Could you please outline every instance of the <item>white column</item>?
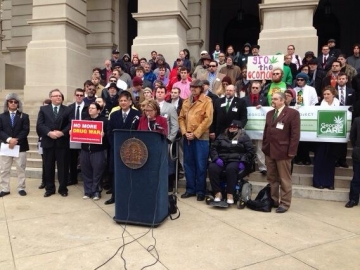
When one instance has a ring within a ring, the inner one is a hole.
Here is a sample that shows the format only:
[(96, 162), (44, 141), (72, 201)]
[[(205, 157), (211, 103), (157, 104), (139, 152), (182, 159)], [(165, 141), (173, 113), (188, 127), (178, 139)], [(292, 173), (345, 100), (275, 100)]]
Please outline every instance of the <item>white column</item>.
[(83, 87), (83, 82), (91, 77), (90, 58), (89, 53), (86, 47), (86, 35), (90, 33), (86, 26), (87, 4), (85, 0), (33, 0), (33, 19), (28, 21), (32, 28), (32, 40), (28, 45), (26, 52), (26, 84), (24, 90), (24, 97), (27, 104), (39, 103), (47, 97), (50, 90), (57, 88), (61, 90), (65, 96), (65, 102), (72, 100), (74, 88)]
[(295, 45), (296, 50), (296, 54), (303, 56), (305, 52), (311, 50), (317, 52), (318, 40), (316, 29), (313, 26), (313, 16), (319, 0), (299, 0), (295, 1), (281, 0), (263, 0), (263, 4), (259, 4), (260, 12), (260, 18), (262, 25), (262, 29), (259, 36), (260, 54), (273, 54), (278, 52), (282, 52), (286, 53), (287, 45), (291, 44)]
[(114, 46), (116, 46), (115, 41), (115, 23), (116, 19), (115, 4), (119, 0), (87, 0), (87, 26), (91, 33), (87, 37), (87, 48), (89, 49), (91, 56), (91, 67), (103, 67), (105, 59), (111, 59), (111, 52)]
[(137, 52), (141, 56), (150, 57), (150, 52), (153, 50), (160, 52), (164, 55), (166, 60), (170, 63), (177, 57), (180, 50), (187, 47), (187, 41), (186, 32), (191, 26), (187, 18), (188, 12), (187, 1), (179, 0), (138, 0), (138, 13), (132, 14), (138, 23), (138, 36), (133, 40), (132, 52)]

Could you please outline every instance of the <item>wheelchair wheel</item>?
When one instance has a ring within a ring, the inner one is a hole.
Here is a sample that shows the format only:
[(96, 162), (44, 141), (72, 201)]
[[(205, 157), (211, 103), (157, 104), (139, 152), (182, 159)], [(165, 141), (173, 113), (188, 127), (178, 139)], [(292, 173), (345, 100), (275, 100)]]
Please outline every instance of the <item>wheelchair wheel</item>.
[(244, 209), (246, 204), (245, 201), (244, 202), (241, 198), (240, 200), (238, 200), (236, 204), (237, 204), (237, 208), (240, 209)]
[(241, 199), (238, 201), (244, 201), (245, 203), (249, 200), (251, 199), (252, 190), (252, 186), (250, 182), (244, 181), (242, 185), (241, 192)]
[(210, 195), (207, 195), (205, 198), (205, 203), (208, 205), (212, 202), (214, 201), (214, 197)]

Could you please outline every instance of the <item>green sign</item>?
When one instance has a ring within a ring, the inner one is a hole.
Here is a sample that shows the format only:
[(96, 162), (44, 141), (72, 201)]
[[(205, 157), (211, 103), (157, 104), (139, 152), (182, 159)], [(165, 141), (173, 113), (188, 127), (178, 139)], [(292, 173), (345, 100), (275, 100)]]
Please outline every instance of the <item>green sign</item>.
[(336, 110), (328, 111), (323, 111), (319, 110), (318, 112), (317, 129), (317, 137), (325, 137), (342, 138), (346, 138), (347, 126), (347, 124), (346, 111), (334, 111)]

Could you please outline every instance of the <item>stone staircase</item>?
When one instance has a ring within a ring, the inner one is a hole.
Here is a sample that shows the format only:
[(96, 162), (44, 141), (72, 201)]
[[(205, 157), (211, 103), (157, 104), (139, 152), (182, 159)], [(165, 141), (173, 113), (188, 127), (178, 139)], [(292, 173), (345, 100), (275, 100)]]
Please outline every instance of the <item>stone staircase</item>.
[[(308, 166), (304, 165), (294, 165), (293, 176), (292, 174), (293, 188), (293, 197), (335, 201), (347, 201), (350, 186), (350, 182), (353, 174), (352, 169), (352, 161), (350, 144), (348, 144), (347, 162), (350, 167), (348, 168), (336, 168), (335, 175), (335, 190), (332, 191), (327, 189), (320, 190), (312, 187), (312, 179), (313, 165)], [(36, 132), (36, 124), (37, 116), (41, 103), (32, 105), (26, 103), (24, 107), (24, 112), (28, 113), (30, 117), (30, 133), (28, 137), (30, 148), (27, 155), (27, 159), (26, 178), (36, 178), (41, 179), (42, 175), (42, 162), (41, 157), (38, 153), (37, 148), (37, 144), (38, 138)], [(266, 177), (256, 171), (249, 176), (249, 179), (253, 186), (253, 197), (267, 184)], [(14, 92), (18, 93), (21, 98), (22, 96), (22, 90), (5, 90), (1, 92), (1, 100), (2, 100), (7, 93)], [(179, 187), (185, 187), (185, 180), (181, 179), (179, 182)], [(16, 168), (12, 167), (12, 176), (16, 176)], [(1, 102), (0, 108), (1, 112), (3, 108)]]

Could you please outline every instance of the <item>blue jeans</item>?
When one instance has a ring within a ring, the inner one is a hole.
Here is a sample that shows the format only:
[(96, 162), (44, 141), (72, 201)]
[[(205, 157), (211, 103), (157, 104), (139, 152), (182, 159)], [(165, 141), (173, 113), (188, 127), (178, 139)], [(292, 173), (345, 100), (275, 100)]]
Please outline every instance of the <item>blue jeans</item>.
[(205, 195), (206, 182), (207, 168), (207, 164), (209, 152), (209, 140), (188, 140), (184, 138), (183, 148), (184, 152), (184, 167), (186, 182), (186, 192), (192, 194)]

